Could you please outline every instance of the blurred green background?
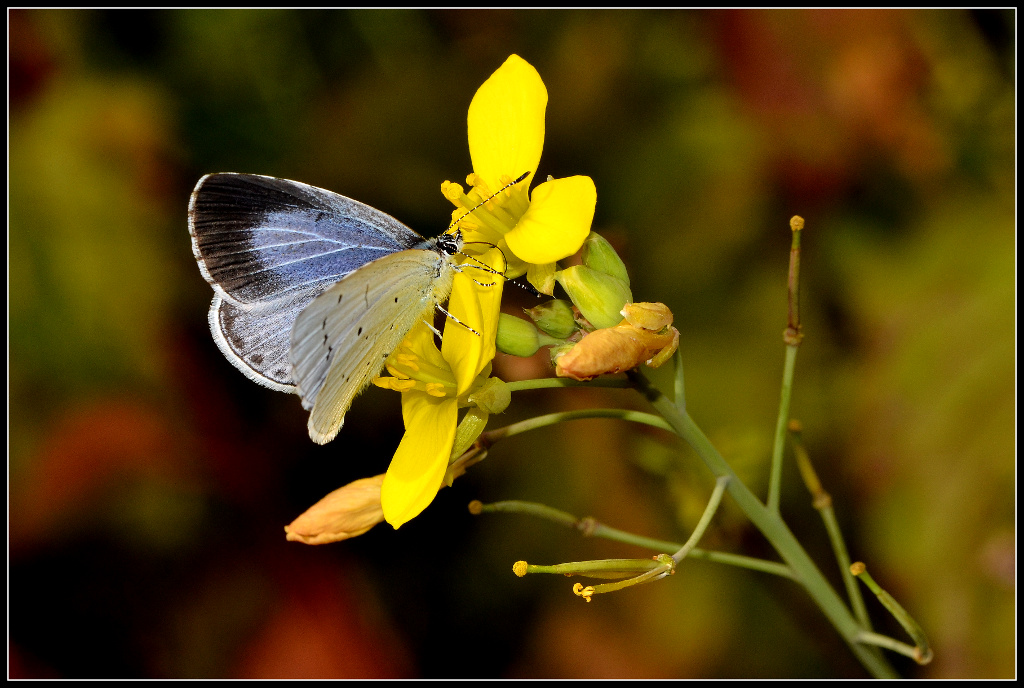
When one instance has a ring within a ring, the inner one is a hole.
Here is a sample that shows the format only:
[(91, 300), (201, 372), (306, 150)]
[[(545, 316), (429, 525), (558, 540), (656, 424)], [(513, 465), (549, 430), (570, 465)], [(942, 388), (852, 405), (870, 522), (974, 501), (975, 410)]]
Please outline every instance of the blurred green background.
[[(385, 469), (402, 431), (397, 394), (371, 389), (358, 400), (337, 440), (322, 448), (309, 442), (299, 399), (253, 385), (223, 359), (210, 337), (205, 316), (212, 293), (194, 263), (186, 227), (187, 196), (202, 173), (234, 170), (296, 179), (360, 199), (433, 236), (446, 226), (450, 210), (439, 185), (471, 172), (464, 119), (475, 89), (514, 51), (538, 68), (550, 95), (541, 175), (590, 174), (599, 189), (595, 226), (617, 246), (630, 267), (636, 299), (668, 303), (682, 336), (690, 413), (756, 491), (763, 495), (782, 366), (790, 215), (806, 217), (803, 271), (804, 341), (797, 364), (793, 409), (847, 534), (851, 553), (920, 620), (934, 644), (935, 661), (924, 668), (893, 658), (905, 676), (1006, 678), (1015, 674), (1015, 13), (1008, 11), (358, 11), (9, 11), (9, 674), (21, 677), (856, 677), (863, 670), (798, 587), (762, 574), (691, 560), (671, 579), (582, 602), (562, 577), (514, 578), (510, 565), (650, 554), (511, 515), (469, 516), (469, 500), (531, 499), (644, 534), (683, 541), (701, 513), (712, 481), (693, 453), (664, 435), (611, 421), (580, 422), (508, 440), (399, 532), (383, 525), (350, 542), (316, 548), (285, 542), (282, 527), (329, 490)], [(791, 463), (786, 466), (783, 513), (829, 577), (838, 580), (822, 528)], [(517, 395), (501, 423), (559, 409), (644, 404), (629, 393), (575, 390)], [(763, 540), (727, 501), (703, 545), (770, 557)], [(505, 379), (550, 374), (541, 358), (495, 362)], [(874, 601), (868, 601), (877, 626), (904, 638)], [(509, 289), (511, 310), (532, 299)]]

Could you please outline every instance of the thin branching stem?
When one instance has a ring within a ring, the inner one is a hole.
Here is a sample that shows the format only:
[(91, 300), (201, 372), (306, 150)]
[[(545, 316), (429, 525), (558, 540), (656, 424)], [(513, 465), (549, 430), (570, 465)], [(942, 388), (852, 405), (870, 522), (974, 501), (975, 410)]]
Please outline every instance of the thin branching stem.
[(767, 503), (768, 508), (778, 514), (781, 490), (782, 465), (785, 439), (790, 410), (791, 396), (797, 351), (803, 338), (799, 312), (799, 280), (802, 230), (804, 226), (804, 219), (795, 215), (790, 222), (792, 233), (788, 278), (788, 311), (787, 326), (783, 334), (783, 339), (786, 345), (786, 354), (780, 396), (780, 403), (774, 437)]
[(672, 557), (676, 564), (682, 561), (700, 540), (709, 525), (721, 502), (727, 483), (731, 480), (730, 476), (719, 476), (716, 481), (716, 485), (702, 516), (690, 537), (687, 541)]
[(659, 416), (652, 414), (622, 409), (584, 409), (575, 411), (559, 412), (539, 416), (484, 432), (482, 436), (489, 445), (498, 440), (533, 430), (567, 421), (574, 420), (596, 418), (612, 418), (649, 425), (671, 432), (672, 428), (664, 419)]
[(790, 437), (799, 471), (804, 483), (812, 497), (812, 504), (821, 516), (829, 537), (854, 614), (867, 632), (872, 628), (860, 587), (850, 569), (850, 556), (833, 508), (831, 495), (824, 489), (812, 463), (803, 441), (800, 423), (793, 419), (789, 424)]
[(680, 411), (638, 371), (628, 373), (637, 389), (672, 426), (676, 433), (691, 445), (714, 475), (730, 477), (726, 490), (759, 531), (766, 537), (840, 634), (846, 640), (861, 663), (876, 677), (894, 677), (898, 676), (877, 648), (859, 644), (856, 639), (863, 629), (808, 555), (778, 514), (767, 508), (736, 475), (733, 470), (687, 413)]
[[(602, 538), (637, 546), (663, 553), (679, 551), (683, 546), (679, 543), (655, 539), (631, 533), (605, 525), (590, 517), (578, 518), (568, 513), (540, 504), (515, 500), (510, 500), (485, 504), (474, 502), (470, 504), (471, 513), (502, 512), (523, 513), (542, 518), (579, 531), (585, 536)], [(703, 549), (694, 547), (688, 551), (688, 558), (704, 560), (763, 572), (788, 578), (795, 579), (792, 570), (784, 564), (742, 555)]]

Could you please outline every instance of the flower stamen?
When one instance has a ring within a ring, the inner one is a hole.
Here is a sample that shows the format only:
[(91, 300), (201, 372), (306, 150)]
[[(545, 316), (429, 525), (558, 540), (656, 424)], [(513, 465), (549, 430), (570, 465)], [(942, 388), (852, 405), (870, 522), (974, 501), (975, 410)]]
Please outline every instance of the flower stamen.
[[(394, 356), (394, 360), (396, 364), (400, 364), (413, 371), (419, 371), (418, 358), (414, 353), (399, 353)], [(388, 366), (389, 372), (391, 372), (391, 368)]]

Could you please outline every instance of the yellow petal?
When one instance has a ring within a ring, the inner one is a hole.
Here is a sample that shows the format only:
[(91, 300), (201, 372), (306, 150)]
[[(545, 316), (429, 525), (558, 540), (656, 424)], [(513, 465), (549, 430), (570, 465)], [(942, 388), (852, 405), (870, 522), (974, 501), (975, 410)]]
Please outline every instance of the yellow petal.
[(448, 364), (442, 356), (435, 343), (435, 334), (424, 321), (419, 321), (413, 328), (403, 341), (403, 345), (398, 351), (409, 351), (416, 357), (417, 378), (423, 380), (435, 379), (444, 382), (450, 382), (454, 381), (450, 373)]
[(557, 268), (556, 263), (552, 262), (551, 263), (537, 264), (530, 263), (527, 272), (527, 279), (538, 291), (549, 296), (553, 295), (554, 287), (556, 283), (555, 275)]
[(385, 476), (381, 489), (381, 502), (385, 519), (396, 529), (419, 514), (430, 504), (441, 485), (448, 463), (457, 424), (458, 403), (455, 398), (436, 398), (422, 393), (410, 392), (403, 395), (403, 415), (406, 431)]
[(512, 280), (527, 273), (530, 265), (517, 257), (508, 247), (502, 238), (496, 245), (502, 252), (507, 262), (505, 272), (506, 280)]
[(469, 263), (463, 263), (463, 269), (455, 275), (453, 290), (449, 299), (448, 310), (459, 322), (448, 319), (445, 325), (441, 351), (455, 375), (457, 395), (461, 396), (467, 391), (477, 376), (495, 356), (495, 340), (503, 283), (503, 278), (500, 272), (504, 266), (504, 258), (499, 250), (493, 249), (476, 258), (499, 273), (494, 274), (469, 267)]
[(515, 228), (505, 235), (505, 241), (514, 254), (528, 263), (540, 264), (549, 263), (568, 257), (579, 250), (590, 231), (596, 205), (596, 188), (591, 178), (586, 176), (575, 176), (546, 182), (532, 190), (530, 206)]
[(478, 90), (471, 103), (468, 115), (468, 134), (473, 170), (484, 179), (492, 193), (502, 187), (501, 176), (508, 176), (513, 179), (526, 172), (531, 173), (529, 178), (516, 187), (527, 189), (540, 161), (545, 129), (544, 117), (547, 103), (547, 90), (535, 68), (517, 55), (511, 55), (501, 67), (491, 75)]

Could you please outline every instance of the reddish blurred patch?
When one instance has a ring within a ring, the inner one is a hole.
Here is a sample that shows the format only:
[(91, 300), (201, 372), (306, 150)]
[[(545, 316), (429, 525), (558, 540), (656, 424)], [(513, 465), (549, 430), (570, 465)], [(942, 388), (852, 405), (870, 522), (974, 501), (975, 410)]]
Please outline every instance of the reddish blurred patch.
[(50, 77), (56, 72), (57, 66), (48, 46), (43, 39), (35, 24), (31, 12), (24, 10), (8, 10), (9, 59), (9, 106), (14, 110), (30, 101), (43, 90)]
[(894, 158), (903, 173), (918, 180), (946, 170), (951, 162), (923, 99), (931, 74), (931, 65), (914, 39), (913, 12), (885, 10), (751, 11), (716, 12), (723, 59), (740, 96), (770, 134), (769, 140), (775, 151), (780, 180), (801, 200), (830, 195), (849, 184), (859, 163), (878, 154)]
[(296, 558), (287, 563), (280, 606), (248, 645), (244, 648), (232, 674), (238, 678), (258, 679), (396, 678), (410, 675), (409, 663), (404, 647), (380, 620), (375, 619), (372, 595), (355, 590), (350, 576), (340, 569), (326, 568), (319, 560), (307, 559), (305, 566)]
[(156, 410), (122, 399), (106, 399), (70, 412), (59, 420), (48, 441), (33, 459), (25, 474), (12, 479), (10, 540), (12, 549), (43, 537), (62, 520), (103, 490), (111, 481), (127, 474), (181, 479), (184, 473), (174, 437), (161, 415)]

